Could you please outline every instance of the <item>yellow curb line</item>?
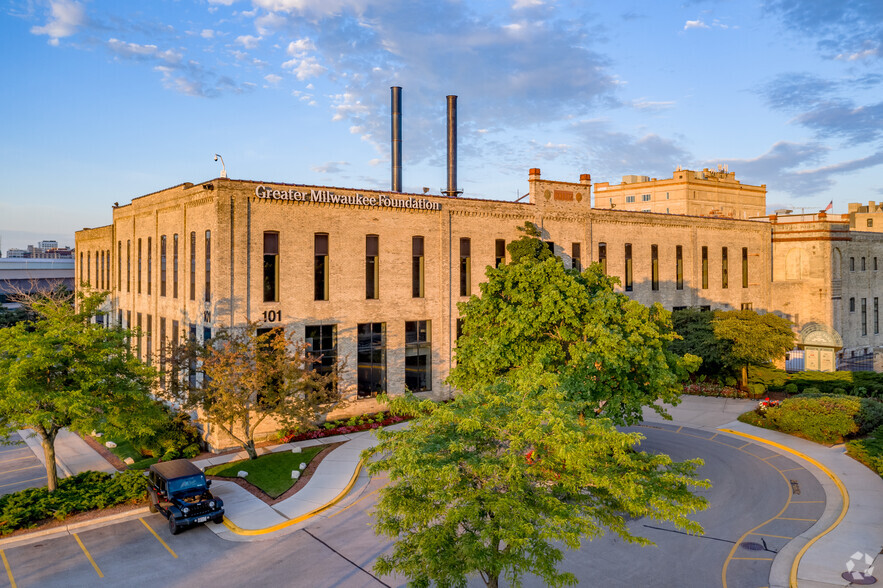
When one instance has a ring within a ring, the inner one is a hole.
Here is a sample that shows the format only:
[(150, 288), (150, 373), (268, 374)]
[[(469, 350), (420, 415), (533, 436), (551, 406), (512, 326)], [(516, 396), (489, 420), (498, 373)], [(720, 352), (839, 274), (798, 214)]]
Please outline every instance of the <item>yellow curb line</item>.
[(225, 516), (223, 520), (223, 525), (237, 535), (252, 536), (261, 535), (275, 532), (308, 519), (332, 507), (347, 495), (354, 485), (360, 473), (364, 463), (360, 460), (350, 480), (347, 485), (334, 499), (322, 506), (296, 518), (273, 526), (262, 529), (242, 529)]
[(800, 561), (808, 549), (819, 539), (830, 532), (840, 524), (845, 516), (849, 506), (849, 497), (847, 489), (836, 475), (828, 468), (816, 460), (806, 455), (781, 444), (748, 434), (729, 429), (719, 429), (719, 430), (772, 446), (792, 454), (814, 465), (831, 478), (841, 493), (843, 505), (840, 513), (836, 520), (824, 531), (811, 539), (801, 548), (795, 557), (790, 573), (790, 588), (798, 588), (797, 573)]

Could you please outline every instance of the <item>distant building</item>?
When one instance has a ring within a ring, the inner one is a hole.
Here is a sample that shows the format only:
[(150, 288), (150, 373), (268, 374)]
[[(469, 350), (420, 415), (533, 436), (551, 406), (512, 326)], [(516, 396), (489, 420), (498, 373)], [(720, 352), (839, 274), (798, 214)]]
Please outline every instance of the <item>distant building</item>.
[(7, 250), (6, 258), (24, 258), (28, 257), (28, 251), (16, 248), (12, 248)]
[(0, 260), (0, 304), (9, 307), (19, 306), (15, 301), (15, 294), (42, 291), (50, 291), (62, 286), (66, 287), (70, 292), (74, 290), (75, 263), (73, 259), (30, 259), (14, 258)]
[(848, 206), (849, 225), (851, 230), (873, 232), (883, 232), (883, 203), (878, 204), (871, 200), (866, 207), (858, 203), (850, 203)]
[(625, 175), (619, 185), (611, 185), (606, 182), (597, 183), (594, 188), (594, 208), (687, 215), (748, 219), (766, 215), (766, 187), (743, 184), (735, 179), (735, 174), (722, 167), (718, 172), (707, 169), (700, 171), (676, 169), (671, 178), (660, 179), (637, 175)]
[(54, 240), (43, 240), (45, 241), (40, 241), (38, 245), (40, 249), (46, 250), (58, 248), (58, 242)]
[(7, 250), (7, 258), (44, 259), (73, 259), (74, 250), (69, 247), (58, 247), (57, 241), (41, 241), (39, 246), (28, 245), (26, 250), (14, 248)]

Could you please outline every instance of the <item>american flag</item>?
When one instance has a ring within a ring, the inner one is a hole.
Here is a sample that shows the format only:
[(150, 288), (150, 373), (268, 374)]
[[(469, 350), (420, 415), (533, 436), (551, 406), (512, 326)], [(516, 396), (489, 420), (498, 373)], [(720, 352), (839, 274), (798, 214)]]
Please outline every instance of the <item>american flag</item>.
[(827, 212), (832, 211), (833, 207), (833, 199), (825, 208), (823, 212)]

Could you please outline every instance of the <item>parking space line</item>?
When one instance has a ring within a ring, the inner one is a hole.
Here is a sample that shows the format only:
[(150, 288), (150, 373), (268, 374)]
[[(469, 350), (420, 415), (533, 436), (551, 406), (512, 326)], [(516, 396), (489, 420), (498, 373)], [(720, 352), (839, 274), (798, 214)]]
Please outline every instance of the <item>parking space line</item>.
[(149, 526), (143, 518), (137, 519), (142, 522), (142, 523), (154, 536), (165, 548), (173, 557), (177, 559), (178, 557), (177, 555), (161, 537)]
[(783, 470), (779, 470), (782, 472), (787, 472), (801, 470), (806, 469), (802, 467), (796, 467), (794, 468), (787, 469)]
[(717, 437), (719, 433), (715, 433), (710, 439), (709, 437), (709, 440), (713, 440)]
[(751, 445), (751, 442), (748, 442), (741, 446), (737, 448), (737, 449), (741, 450), (750, 445)]
[(0, 460), (0, 464), (6, 463), (14, 461), (18, 461), (28, 459), (36, 459), (33, 454), (32, 452), (30, 455), (27, 455), (23, 457), (13, 458), (8, 459), (4, 460)]
[(795, 537), (787, 536), (782, 536), (774, 535), (766, 533), (747, 533), (750, 535), (755, 535), (765, 537), (787, 539), (789, 540), (794, 538)]
[(77, 533), (72, 533), (73, 536), (90, 562), (100, 578), (103, 578), (104, 576), (101, 570), (81, 540)]
[(36, 465), (10, 470), (3, 470), (0, 474), (4, 474), (22, 471), (29, 469), (39, 468), (43, 468), (43, 464), (36, 464)]
[(10, 486), (28, 483), (29, 483), (42, 480), (45, 478), (42, 476), (37, 478), (26, 480), (0, 485), (0, 488)]
[(9, 579), (12, 588), (17, 588), (17, 586), (10, 566), (4, 550), (0, 550), (0, 557), (1, 557)]
[(683, 428), (683, 426), (682, 426), (677, 429), (678, 430), (674, 432), (679, 433), (680, 433)]
[(351, 507), (354, 506), (363, 500), (379, 492), (383, 488), (381, 487), (363, 496), (354, 502), (348, 505), (337, 512), (328, 516), (328, 519), (332, 518), (340, 514)]
[(817, 519), (798, 518), (780, 517), (775, 517), (779, 520), (801, 521), (806, 522), (816, 522), (819, 520)]
[(731, 558), (731, 560), (739, 560), (760, 561), (773, 561), (773, 558), (764, 558), (756, 557), (758, 558), (744, 557), (733, 557), (735, 558)]

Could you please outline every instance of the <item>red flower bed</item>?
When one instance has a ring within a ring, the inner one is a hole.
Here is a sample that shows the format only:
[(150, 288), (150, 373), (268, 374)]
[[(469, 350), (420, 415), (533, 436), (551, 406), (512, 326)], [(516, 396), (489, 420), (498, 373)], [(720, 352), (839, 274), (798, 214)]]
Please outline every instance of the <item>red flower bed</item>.
[(379, 422), (367, 422), (356, 424), (347, 424), (343, 422), (338, 426), (331, 428), (323, 428), (304, 432), (290, 431), (282, 437), (282, 443), (321, 438), (337, 435), (353, 433), (366, 430), (373, 429), (394, 424), (408, 420), (413, 417), (395, 416), (391, 415)]

